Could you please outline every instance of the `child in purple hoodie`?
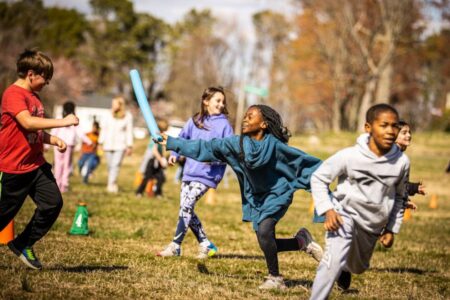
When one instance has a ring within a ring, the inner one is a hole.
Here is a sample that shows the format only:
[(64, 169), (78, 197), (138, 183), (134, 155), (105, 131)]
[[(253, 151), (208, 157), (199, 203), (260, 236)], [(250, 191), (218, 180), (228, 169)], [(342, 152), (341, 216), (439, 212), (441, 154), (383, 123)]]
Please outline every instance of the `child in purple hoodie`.
[[(180, 197), (180, 207), (178, 221), (174, 238), (172, 242), (163, 250), (156, 255), (159, 256), (181, 256), (181, 244), (187, 232), (190, 227), (199, 242), (199, 252), (197, 257), (202, 259), (216, 254), (217, 248), (213, 243), (209, 241), (200, 220), (194, 211), (195, 205), (200, 198), (211, 188), (215, 189), (223, 177), (226, 165), (222, 163), (205, 163), (196, 161), (190, 158), (186, 158), (183, 174)], [(201, 107), (200, 112), (196, 113), (187, 123), (184, 127), (179, 136), (186, 139), (193, 139), (210, 140), (214, 138), (224, 138), (233, 134), (232, 128), (227, 118), (226, 97), (224, 90), (220, 87), (210, 87), (204, 90), (201, 99)], [(174, 165), (179, 158), (178, 154), (173, 152), (169, 159), (169, 164)]]

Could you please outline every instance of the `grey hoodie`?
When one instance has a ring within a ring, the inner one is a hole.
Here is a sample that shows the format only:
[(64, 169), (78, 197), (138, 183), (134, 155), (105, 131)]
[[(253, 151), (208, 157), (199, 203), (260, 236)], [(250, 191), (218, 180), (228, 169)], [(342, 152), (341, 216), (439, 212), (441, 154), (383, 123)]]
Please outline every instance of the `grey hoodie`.
[[(384, 228), (398, 234), (401, 225), (404, 211), (403, 205), (407, 196), (405, 187), (409, 174), (409, 159), (395, 144), (388, 153), (381, 157), (377, 156), (368, 148), (369, 134), (363, 134), (358, 138), (355, 146), (343, 149), (326, 160), (314, 173), (311, 180), (311, 188), (315, 206), (317, 212), (320, 216), (330, 209), (338, 211), (342, 209), (349, 214), (358, 225), (368, 232), (380, 234)], [(330, 194), (327, 187), (338, 177), (338, 183), (335, 191)]]

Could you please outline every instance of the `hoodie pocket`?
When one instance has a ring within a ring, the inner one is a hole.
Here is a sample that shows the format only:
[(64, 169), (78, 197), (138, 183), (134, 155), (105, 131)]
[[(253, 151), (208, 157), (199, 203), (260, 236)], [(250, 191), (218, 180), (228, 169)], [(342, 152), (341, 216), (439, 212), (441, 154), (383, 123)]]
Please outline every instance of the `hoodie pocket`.
[(388, 207), (384, 203), (380, 204), (370, 202), (360, 201), (349, 201), (348, 204), (350, 207), (352, 212), (350, 213), (356, 222), (366, 228), (371, 228), (375, 231), (381, 230), (387, 223), (389, 219), (389, 212)]

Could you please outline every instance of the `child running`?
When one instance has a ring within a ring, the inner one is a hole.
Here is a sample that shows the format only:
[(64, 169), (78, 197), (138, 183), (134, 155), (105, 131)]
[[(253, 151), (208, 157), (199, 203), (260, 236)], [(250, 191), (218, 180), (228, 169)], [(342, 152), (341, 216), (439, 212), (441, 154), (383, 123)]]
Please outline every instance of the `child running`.
[(43, 144), (49, 144), (57, 147), (60, 152), (64, 152), (66, 148), (65, 142), (59, 138), (46, 133), (46, 129), (76, 125), (80, 122), (75, 115), (71, 114), (62, 119), (50, 119), (44, 118), (44, 108), (38, 94), (51, 80), (53, 73), (53, 65), (50, 59), (40, 51), (34, 50), (25, 50), (19, 57), (17, 61), (17, 71), (18, 79), (4, 91), (1, 104), (0, 151), (0, 231), (6, 227), (19, 211), (27, 197), (29, 195), (37, 207), (31, 219), (22, 232), (7, 244), (9, 248), (24, 264), (33, 269), (42, 269), (42, 265), (35, 254), (32, 247), (38, 241), (48, 232), (58, 217), (63, 205), (63, 200), (51, 170), (51, 165), (46, 162), (43, 153)]
[(242, 135), (208, 141), (200, 140), (193, 140), (189, 141), (181, 138), (167, 138), (167, 148), (185, 156), (201, 161), (207, 161), (211, 162), (220, 161), (229, 164), (236, 174), (239, 182), (241, 192), (243, 216), (243, 221), (252, 222), (260, 247), (264, 254), (269, 274), (264, 283), (258, 287), (262, 289), (282, 289), (286, 288), (283, 278), (279, 272), (278, 257), (277, 252), (302, 250), (306, 252), (319, 262), (322, 256), (322, 248), (315, 242), (307, 229), (301, 228), (293, 238), (287, 239), (276, 239), (275, 228), (277, 223), (284, 215), (292, 202), (294, 192), (299, 189), (310, 190), (310, 176), (322, 162), (318, 159), (287, 145), (290, 135), (288, 130), (283, 125), (280, 115), (267, 105), (254, 105), (248, 108), (242, 123)]
[(86, 134), (87, 138), (91, 141), (88, 143), (83, 141), (81, 148), (81, 156), (78, 162), (79, 173), (82, 177), (82, 181), (84, 184), (88, 184), (89, 180), (94, 170), (96, 169), (100, 162), (100, 158), (97, 152), (100, 127), (98, 122), (94, 121), (92, 125), (92, 131)]
[[(197, 257), (201, 259), (214, 255), (218, 250), (216, 246), (208, 239), (201, 222), (194, 210), (197, 201), (211, 188), (216, 189), (223, 177), (226, 165), (218, 163), (209, 164), (196, 161), (187, 157), (184, 168), (181, 187), (180, 200), (180, 207), (178, 221), (173, 241), (162, 251), (157, 254), (159, 256), (181, 256), (181, 245), (189, 227), (199, 242), (199, 252)], [(200, 111), (190, 119), (179, 134), (181, 138), (189, 140), (203, 140), (207, 141), (216, 138), (220, 138), (227, 137), (233, 134), (232, 128), (227, 118), (228, 113), (227, 108), (226, 95), (222, 87), (208, 87), (202, 94), (200, 106)], [(169, 158), (169, 164), (173, 165), (181, 158), (174, 152)]]
[[(163, 146), (156, 143), (150, 137), (150, 141), (146, 152), (144, 156), (145, 168), (143, 174), (143, 179), (138, 187), (136, 191), (136, 197), (142, 197), (143, 193), (147, 186), (149, 180), (156, 179), (156, 188), (154, 191), (154, 196), (157, 198), (161, 198), (163, 194), (163, 185), (166, 180), (164, 170), (167, 166), (167, 160), (164, 155)], [(168, 130), (169, 123), (165, 120), (158, 120), (157, 123), (158, 127), (163, 133)]]
[[(407, 122), (403, 121), (399, 121), (398, 128), (399, 126), (399, 133), (396, 140), (396, 144), (402, 152), (406, 151), (407, 147), (411, 145), (412, 136), (410, 126)], [(413, 196), (417, 194), (425, 195), (425, 186), (420, 182), (414, 183), (408, 181), (406, 187), (407, 193), (409, 196)], [(405, 208), (416, 210), (418, 206), (408, 198)]]
[[(385, 104), (377, 104), (369, 109), (366, 114), (365, 133), (358, 138), (356, 145), (342, 150), (326, 160), (314, 173), (311, 180), (312, 193), (316, 209), (319, 215), (325, 214), (326, 218), (324, 226), (327, 231), (326, 238), (326, 251), (318, 267), (316, 276), (312, 288), (311, 299), (327, 299), (336, 280), (340, 288), (344, 290), (349, 288), (351, 280), (351, 273), (360, 274), (369, 268), (369, 264), (378, 238), (385, 247), (392, 247), (394, 240), (394, 234), (399, 232), (403, 216), (406, 187), (409, 171), (409, 160), (395, 144), (398, 132), (398, 113), (392, 106)], [(328, 190), (329, 186), (337, 177), (338, 181), (336, 189), (331, 195)]]

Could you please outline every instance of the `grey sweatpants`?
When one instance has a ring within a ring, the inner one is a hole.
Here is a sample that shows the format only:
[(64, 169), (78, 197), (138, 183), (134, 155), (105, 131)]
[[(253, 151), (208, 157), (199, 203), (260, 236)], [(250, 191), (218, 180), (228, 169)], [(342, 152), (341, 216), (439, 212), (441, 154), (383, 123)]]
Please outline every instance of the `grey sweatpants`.
[(370, 262), (377, 240), (379, 236), (375, 234), (362, 230), (353, 220), (348, 214), (341, 210), (339, 213), (342, 217), (344, 223), (337, 232), (326, 232), (326, 248), (322, 259), (318, 267), (312, 288), (311, 299), (315, 300), (322, 299), (327, 299), (335, 282), (343, 270), (353, 273), (358, 274), (362, 273), (369, 268)]

